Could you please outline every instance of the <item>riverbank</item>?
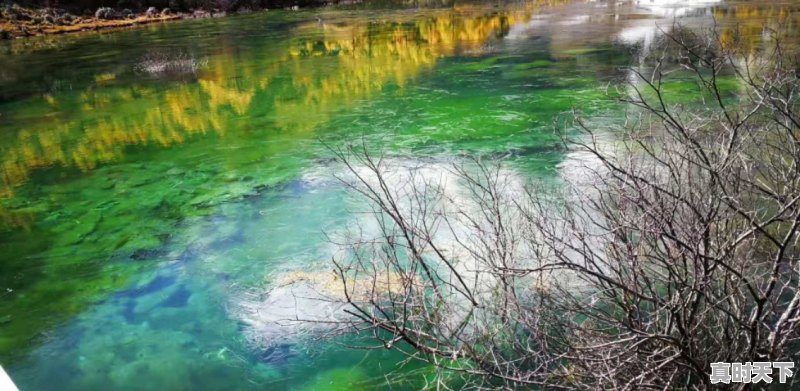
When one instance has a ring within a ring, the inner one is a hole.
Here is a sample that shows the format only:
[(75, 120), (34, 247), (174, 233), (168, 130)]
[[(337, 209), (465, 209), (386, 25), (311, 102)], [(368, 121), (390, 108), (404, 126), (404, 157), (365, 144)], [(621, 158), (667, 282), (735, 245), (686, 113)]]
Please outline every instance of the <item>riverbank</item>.
[[(15, 39), (34, 36), (53, 35), (86, 31), (92, 31), (127, 28), (142, 25), (167, 22), (176, 20), (209, 18), (226, 16), (228, 12), (216, 9), (207, 10), (203, 9), (196, 9), (186, 12), (174, 12), (168, 8), (159, 9), (155, 7), (150, 7), (145, 10), (135, 12), (129, 9), (117, 9), (105, 7), (98, 8), (94, 13), (86, 9), (80, 16), (63, 9), (26, 7), (15, 4), (5, 3), (0, 10), (0, 40), (7, 39)], [(256, 11), (251, 8), (240, 8), (234, 13), (244, 13)], [(258, 11), (266, 11), (266, 8), (259, 8)], [(299, 9), (296, 5), (289, 9)]]

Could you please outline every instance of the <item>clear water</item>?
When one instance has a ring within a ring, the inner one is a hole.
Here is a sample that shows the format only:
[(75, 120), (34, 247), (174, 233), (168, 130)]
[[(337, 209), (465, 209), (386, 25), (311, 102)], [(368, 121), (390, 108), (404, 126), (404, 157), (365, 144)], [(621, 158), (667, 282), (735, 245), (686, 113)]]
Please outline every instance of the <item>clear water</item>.
[[(553, 177), (564, 156), (552, 131), (555, 117), (576, 107), (597, 122), (615, 115), (615, 107), (605, 95), (607, 85), (626, 76), (624, 67), (636, 61), (631, 48), (653, 39), (674, 14), (692, 23), (708, 23), (714, 15), (725, 23), (748, 22), (754, 26), (779, 15), (797, 15), (793, 6), (777, 3), (750, 6), (712, 1), (606, 5), (544, 0), (503, 5), (462, 5), (433, 9), (321, 9), (297, 12), (274, 11), (210, 20), (180, 22), (128, 31), (14, 41), (0, 45), (0, 362), (23, 390), (418, 389), (435, 373), (431, 368), (415, 363), (399, 366), (402, 356), (393, 351), (352, 350), (289, 326), (273, 339), (253, 338), (252, 327), (237, 309), (243, 298), (268, 290), (279, 275), (296, 270), (324, 270), (333, 250), (323, 235), (352, 222), (352, 198), (331, 178), (336, 169), (324, 144), (367, 141), (381, 146), (390, 158), (436, 161), (469, 154), (499, 158), (526, 177)], [(183, 53), (201, 61), (197, 74), (149, 75), (133, 70), (145, 55), (152, 52)]]

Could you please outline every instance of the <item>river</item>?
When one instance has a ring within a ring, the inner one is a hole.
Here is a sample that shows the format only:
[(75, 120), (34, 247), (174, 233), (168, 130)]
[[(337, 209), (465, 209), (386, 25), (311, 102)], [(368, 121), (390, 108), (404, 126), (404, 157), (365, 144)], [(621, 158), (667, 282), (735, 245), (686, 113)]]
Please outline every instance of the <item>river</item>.
[[(676, 19), (699, 26), (742, 24), (747, 38), (761, 35), (761, 24), (783, 18), (797, 26), (797, 6), (782, 2), (666, 1), (591, 2), (554, 0), (391, 8), (361, 5), (293, 11), (275, 10), (210, 20), (184, 21), (130, 30), (0, 42), (0, 362), (22, 390), (419, 389), (436, 374), (432, 368), (414, 362), (400, 366), (403, 356), (393, 351), (346, 349), (342, 339), (319, 340), (312, 327), (265, 325), (241, 308), (263, 299), (283, 277), (299, 271), (325, 270), (335, 249), (325, 236), (353, 222), (354, 199), (333, 177), (338, 169), (325, 145), (368, 142), (396, 161), (448, 162), (466, 154), (496, 159), (523, 177), (556, 181), (568, 158), (553, 131), (554, 122), (574, 108), (599, 125), (620, 117), (608, 87), (628, 77), (625, 68), (637, 62), (636, 47), (651, 42)], [(176, 72), (148, 72), (141, 64), (151, 58), (191, 59), (195, 68)], [(279, 313), (292, 306), (288, 298), (259, 309)]]

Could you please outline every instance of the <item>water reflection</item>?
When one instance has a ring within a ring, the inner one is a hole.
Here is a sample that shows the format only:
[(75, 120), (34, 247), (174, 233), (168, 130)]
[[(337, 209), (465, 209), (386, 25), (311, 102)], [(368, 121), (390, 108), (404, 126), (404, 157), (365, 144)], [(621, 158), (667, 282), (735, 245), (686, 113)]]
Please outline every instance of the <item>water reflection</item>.
[(334, 113), (365, 99), (390, 84), (401, 88), (420, 73), (431, 68), (440, 57), (479, 48), (492, 38), (502, 37), (512, 25), (528, 19), (528, 13), (500, 12), (490, 15), (458, 11), (408, 21), (393, 21), (376, 24), (365, 20), (332, 23), (312, 22), (297, 26), (291, 36), (303, 37), (270, 44), (284, 47), (284, 54), (277, 59), (252, 52), (233, 52), (223, 40), (222, 54), (211, 57), (207, 67), (200, 72), (196, 82), (179, 82), (167, 86), (147, 84), (128, 86), (103, 86), (103, 81), (114, 80), (106, 73), (96, 75), (97, 84), (78, 94), (47, 94), (29, 104), (44, 112), (62, 112), (74, 110), (58, 121), (36, 121), (35, 129), (25, 128), (11, 131), (17, 136), (4, 141), (0, 175), (0, 197), (12, 197), (14, 188), (28, 180), (33, 170), (46, 167), (76, 168), (87, 172), (102, 164), (122, 159), (127, 145), (154, 144), (164, 147), (182, 143), (193, 136), (212, 132), (220, 135), (242, 131), (248, 125), (236, 118), (267, 116), (276, 130), (290, 134), (304, 134), (312, 131)]
[[(113, 71), (94, 74), (96, 83), (80, 93), (68, 92), (42, 95), (39, 99), (27, 103), (25, 113), (46, 115), (29, 126), (14, 127), (15, 112), (6, 113), (11, 129), (5, 129), (0, 166), (0, 198), (12, 197), (16, 187), (29, 179), (32, 171), (44, 167), (76, 168), (88, 172), (100, 164), (121, 160), (127, 145), (153, 144), (165, 147), (182, 143), (194, 136), (213, 132), (221, 135), (242, 130), (248, 125), (236, 119), (244, 117), (266, 117), (274, 128), (289, 134), (308, 134), (335, 113), (366, 99), (389, 84), (402, 88), (421, 73), (431, 69), (438, 59), (457, 54), (480, 54), (491, 49), (491, 40), (547, 34), (554, 57), (575, 55), (581, 49), (616, 36), (623, 43), (649, 43), (659, 29), (666, 29), (674, 16), (710, 19), (707, 5), (718, 1), (698, 2), (630, 2), (588, 5), (580, 3), (548, 10), (545, 16), (531, 17), (540, 13), (539, 3), (570, 3), (547, 1), (528, 2), (522, 10), (490, 12), (474, 7), (464, 7), (426, 17), (405, 16), (406, 20), (376, 21), (361, 19), (329, 22), (321, 19), (295, 26), (290, 36), (298, 38), (268, 43), (272, 47), (279, 47), (277, 60), (272, 48), (264, 48), (266, 55), (252, 51), (234, 51), (230, 42), (222, 40), (219, 54), (211, 57), (207, 68), (202, 70), (196, 82), (178, 82), (167, 86), (143, 83), (130, 86), (105, 85), (117, 78)], [(762, 33), (764, 23), (796, 26), (798, 13), (788, 5), (738, 4), (713, 8), (713, 16), (724, 25), (738, 25), (753, 44)]]

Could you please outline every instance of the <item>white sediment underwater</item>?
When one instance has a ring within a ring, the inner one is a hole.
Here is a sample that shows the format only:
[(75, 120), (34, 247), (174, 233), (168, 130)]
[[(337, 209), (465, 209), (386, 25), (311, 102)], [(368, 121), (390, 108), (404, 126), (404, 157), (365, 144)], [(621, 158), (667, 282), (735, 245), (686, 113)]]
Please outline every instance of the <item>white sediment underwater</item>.
[[(492, 216), (483, 215), (482, 206), (459, 171), (476, 169), (474, 162), (463, 160), (414, 159), (409, 157), (386, 157), (380, 163), (383, 181), (405, 216), (419, 216), (420, 208), (428, 208), (425, 221), (410, 219), (417, 226), (427, 226), (437, 247), (451, 262), (452, 269), (437, 261), (433, 249), (423, 246), (423, 256), (430, 260), (442, 278), (456, 284), (456, 272), (471, 287), (478, 301), (491, 300), (496, 294), (499, 281), (493, 267), (480, 260), (474, 251), (491, 251), (480, 247), (494, 239)], [(348, 316), (343, 311), (347, 306), (341, 277), (335, 271), (330, 259), (346, 260), (352, 247), (333, 245), (325, 247), (329, 254), (321, 255), (319, 261), (309, 266), (265, 272), (265, 287), (258, 291), (250, 291), (234, 296), (230, 314), (243, 324), (245, 337), (257, 347), (263, 348), (292, 343), (309, 336), (318, 336), (334, 331)], [(516, 201), (525, 201), (527, 180), (507, 164), (493, 168), (506, 225), (516, 230), (504, 234), (517, 235), (510, 249), (509, 267), (534, 267), (539, 262), (528, 242), (522, 238), (524, 226)], [(350, 223), (327, 233), (332, 243), (382, 243), (383, 234), (373, 205), (354, 191), (348, 195)], [(602, 167), (597, 157), (572, 149), (558, 167), (559, 182), (568, 183), (576, 189), (595, 189), (590, 182)], [(374, 171), (363, 165), (354, 165), (352, 172), (339, 163), (305, 173), (302, 181), (328, 187), (333, 182), (357, 183), (359, 176), (371, 187), (379, 187)], [(459, 325), (473, 308), (467, 297), (453, 290), (443, 294), (449, 313), (446, 317), (453, 326)], [(537, 276), (533, 274), (516, 279), (532, 291), (543, 288), (549, 278), (563, 286), (573, 284), (568, 272), (557, 275)], [(357, 301), (373, 293), (365, 285), (371, 279), (357, 276), (347, 282), (350, 296)], [(388, 292), (401, 286), (398, 275), (389, 267), (386, 272), (378, 275), (378, 291)], [(424, 202), (416, 197), (423, 188), (428, 196)], [(613, 144), (602, 140), (607, 149)], [(482, 318), (486, 323), (490, 314)]]
[[(246, 338), (257, 346), (265, 348), (292, 342), (309, 335), (319, 335), (335, 329), (337, 321), (345, 320), (345, 298), (341, 279), (334, 271), (330, 258), (346, 259), (348, 248), (331, 246), (330, 253), (314, 266), (265, 274), (265, 288), (258, 292), (248, 292), (236, 296), (231, 306), (232, 315), (242, 321)], [(437, 247), (452, 259), (454, 271), (439, 265), (437, 271), (444, 279), (454, 279), (453, 272), (462, 275), (469, 286), (475, 286), (478, 295), (491, 295), (497, 280), (493, 274), (480, 272), (489, 267), (477, 260), (464, 246), (477, 243), (476, 231), (464, 217), (478, 215), (478, 207), (455, 167), (466, 166), (467, 162), (426, 160), (407, 158), (385, 158), (381, 164), (383, 177), (404, 214), (420, 207), (414, 196), (418, 190), (425, 188), (432, 194), (431, 219), (444, 212), (450, 219), (450, 224), (438, 223), (433, 225), (432, 234)], [(363, 197), (355, 196), (350, 203), (351, 224), (328, 234), (333, 242), (344, 243), (377, 241), (383, 233), (371, 206)], [(354, 166), (354, 174), (338, 164), (325, 170), (306, 173), (303, 180), (319, 183), (326, 177), (333, 181), (334, 174), (344, 181), (352, 182), (360, 175), (372, 186), (378, 185), (375, 176), (366, 166)], [(502, 168), (498, 175), (506, 199), (522, 196), (524, 190), (524, 180), (511, 169)], [(465, 312), (468, 307), (465, 297), (455, 292), (445, 292), (453, 312), (450, 318), (456, 324), (460, 319), (458, 312)], [(348, 282), (349, 294), (356, 299), (367, 296), (370, 290), (363, 286), (370, 278), (355, 277)], [(378, 276), (378, 289), (388, 291), (400, 286), (397, 275), (390, 271)], [(433, 256), (433, 250), (426, 247), (424, 256)], [(518, 254), (525, 253), (524, 249), (516, 249)]]

